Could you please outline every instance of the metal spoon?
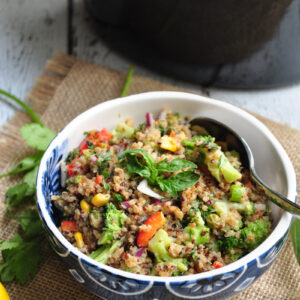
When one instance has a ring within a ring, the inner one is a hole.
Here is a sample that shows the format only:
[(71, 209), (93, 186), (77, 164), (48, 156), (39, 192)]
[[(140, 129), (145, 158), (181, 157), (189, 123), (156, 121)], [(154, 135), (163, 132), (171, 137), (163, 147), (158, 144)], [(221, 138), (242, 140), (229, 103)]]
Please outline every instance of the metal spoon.
[(212, 136), (216, 138), (216, 141), (225, 141), (227, 144), (229, 149), (233, 149), (237, 151), (240, 155), (241, 161), (243, 166), (249, 170), (250, 176), (253, 181), (263, 189), (265, 193), (271, 201), (280, 207), (284, 210), (294, 215), (295, 217), (300, 218), (300, 206), (286, 198), (286, 197), (275, 191), (268, 186), (260, 179), (256, 173), (254, 166), (254, 158), (251, 150), (245, 140), (230, 128), (218, 121), (208, 118), (200, 117), (190, 121), (190, 124), (193, 126), (197, 125), (203, 128)]

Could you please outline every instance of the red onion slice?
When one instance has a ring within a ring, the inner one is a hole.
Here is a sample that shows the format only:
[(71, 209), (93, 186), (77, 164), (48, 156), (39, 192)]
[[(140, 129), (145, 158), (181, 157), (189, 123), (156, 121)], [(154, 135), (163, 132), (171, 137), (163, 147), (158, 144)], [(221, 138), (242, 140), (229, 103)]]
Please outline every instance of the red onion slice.
[(140, 249), (135, 253), (135, 257), (140, 258), (142, 255), (145, 249), (146, 248), (142, 248)]
[(159, 200), (164, 198), (164, 197), (155, 192), (150, 188), (146, 179), (145, 179), (141, 181), (137, 187), (137, 190), (144, 194), (145, 194), (153, 198), (155, 198)]
[(147, 112), (149, 113), (146, 113), (146, 123), (148, 127), (149, 125), (149, 127), (154, 125), (154, 121), (155, 122), (153, 117), (151, 113)]
[(60, 182), (62, 188), (63, 186), (63, 189), (66, 185), (67, 173), (68, 167), (65, 162), (61, 162), (60, 165)]
[(131, 207), (131, 206), (128, 202), (124, 201), (125, 202), (121, 202), (121, 205), (126, 209), (132, 208)]

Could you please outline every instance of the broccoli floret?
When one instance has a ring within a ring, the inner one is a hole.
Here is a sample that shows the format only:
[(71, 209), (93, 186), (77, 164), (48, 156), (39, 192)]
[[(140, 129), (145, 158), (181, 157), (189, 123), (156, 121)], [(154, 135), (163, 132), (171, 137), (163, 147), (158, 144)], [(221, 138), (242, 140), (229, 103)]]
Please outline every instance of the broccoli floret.
[(231, 206), (236, 203), (231, 203), (225, 200), (217, 200), (213, 206), (217, 213), (219, 215), (225, 218), (225, 222), (229, 227), (230, 228), (236, 231), (238, 231), (243, 225), (243, 223), (240, 218), (241, 218), (238, 214), (237, 212), (231, 211)]
[(193, 222), (197, 224), (198, 225), (203, 226), (205, 223), (202, 217), (202, 215), (200, 209), (195, 208), (191, 208), (188, 212), (188, 219), (191, 223)]
[(208, 217), (206, 219), (207, 224), (212, 228), (216, 228), (217, 230), (221, 224), (221, 219), (218, 215), (213, 213), (213, 214), (208, 215)]
[[(266, 239), (269, 233), (271, 226), (270, 221), (258, 220), (250, 223), (240, 231), (240, 238), (233, 236), (227, 237), (222, 240), (219, 240), (218, 243), (222, 252), (228, 254), (233, 261), (239, 258), (242, 254), (242, 252), (249, 252), (256, 248), (260, 244)], [(242, 249), (237, 252), (233, 250)]]
[(220, 247), (223, 252), (228, 253), (232, 250), (236, 249), (237, 248), (241, 247), (242, 243), (242, 240), (237, 238), (236, 236), (231, 236), (223, 239), (218, 241)]
[(115, 206), (115, 205), (111, 203), (107, 203), (105, 206), (105, 211), (103, 215), (105, 225), (103, 229), (103, 232), (98, 241), (99, 246), (100, 245), (109, 244), (111, 243), (113, 239), (117, 238), (117, 237), (122, 229), (125, 221), (127, 219), (127, 215), (122, 210), (118, 210)]
[(105, 212), (103, 215), (105, 222), (105, 229), (103, 230), (117, 231), (121, 230), (127, 217), (123, 210), (118, 210), (113, 203), (107, 203), (105, 206), (106, 211)]
[(250, 251), (254, 249), (266, 239), (269, 233), (271, 226), (271, 225), (270, 221), (258, 220), (249, 223), (246, 227), (241, 230), (241, 238), (242, 238), (244, 242), (243, 244), (246, 249), (250, 250)]
[(106, 263), (109, 258), (117, 249), (121, 247), (123, 243), (125, 238), (123, 237), (122, 239), (115, 241), (113, 241), (111, 245), (107, 246), (103, 246), (100, 248), (92, 252), (89, 256), (93, 259), (97, 261), (102, 263)]
[(184, 232), (189, 234), (189, 241), (194, 241), (196, 246), (200, 245), (201, 244), (205, 244), (209, 242), (210, 238), (210, 230), (208, 227), (204, 226), (198, 226), (192, 227), (189, 225), (184, 228)]
[(184, 272), (187, 271), (188, 267), (188, 263), (186, 259), (182, 258), (174, 258), (170, 256), (168, 252), (168, 248), (171, 244), (171, 240), (167, 233), (167, 232), (162, 229), (159, 229), (154, 236), (150, 241), (148, 245), (149, 250), (153, 253), (156, 259), (157, 263), (166, 262), (170, 262), (174, 264), (180, 272)]

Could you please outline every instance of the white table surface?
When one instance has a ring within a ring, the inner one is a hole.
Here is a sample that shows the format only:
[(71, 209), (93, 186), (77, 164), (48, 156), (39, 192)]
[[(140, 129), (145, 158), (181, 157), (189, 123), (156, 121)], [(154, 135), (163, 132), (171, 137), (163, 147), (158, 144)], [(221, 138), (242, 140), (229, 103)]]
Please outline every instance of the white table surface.
[[(20, 0), (14, 1), (0, 0), (0, 88), (6, 90), (23, 99), (33, 86), (35, 78), (41, 74), (45, 63), (57, 51), (73, 54), (82, 59), (123, 71), (127, 71), (131, 61), (120, 56), (106, 46), (92, 29), (88, 15), (84, 6), (83, 0)], [(155, 79), (197, 92), (202, 92), (213, 98), (219, 99), (236, 105), (291, 126), (300, 129), (300, 84), (277, 89), (244, 91), (213, 89), (202, 90), (201, 86), (189, 84), (151, 72), (143, 67), (136, 66), (135, 73)], [(8, 101), (0, 101), (0, 127), (11, 117), (18, 107)], [(70, 2), (72, 5), (70, 10)]]

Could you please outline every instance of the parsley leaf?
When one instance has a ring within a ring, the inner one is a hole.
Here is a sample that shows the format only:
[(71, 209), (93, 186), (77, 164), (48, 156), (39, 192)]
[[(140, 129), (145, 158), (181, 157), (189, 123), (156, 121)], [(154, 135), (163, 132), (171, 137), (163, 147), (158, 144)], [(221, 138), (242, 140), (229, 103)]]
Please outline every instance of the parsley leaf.
[(49, 144), (55, 136), (56, 134), (48, 128), (42, 125), (35, 123), (32, 123), (28, 124), (23, 125), (20, 130), (21, 131), (21, 135), (28, 145), (34, 148), (36, 148), (40, 150), (45, 151)]
[(2, 243), (1, 247), (3, 260), (4, 263), (0, 265), (0, 275), (1, 281), (6, 282), (16, 279), (19, 283), (24, 284), (30, 279), (32, 275), (36, 273), (38, 264), (40, 260), (40, 254), (38, 245), (32, 242), (25, 242), (19, 234), (15, 234), (13, 238), (8, 241)]

